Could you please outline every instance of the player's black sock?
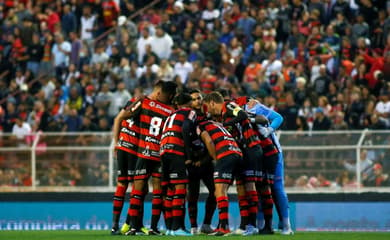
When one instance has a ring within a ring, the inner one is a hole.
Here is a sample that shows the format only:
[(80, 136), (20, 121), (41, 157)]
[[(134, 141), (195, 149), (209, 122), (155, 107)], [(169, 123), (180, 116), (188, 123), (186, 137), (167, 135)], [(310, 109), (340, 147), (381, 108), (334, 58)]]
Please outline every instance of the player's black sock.
[(176, 230), (182, 227), (183, 223), (184, 213), (184, 208), (186, 192), (186, 189), (176, 189), (175, 191), (175, 195), (173, 196), (172, 209), (172, 230)]
[(249, 214), (248, 209), (249, 205), (246, 194), (243, 196), (238, 196), (239, 205), (240, 213), (241, 220), (239, 228), (241, 229), (245, 229), (248, 224), (249, 218)]
[[(138, 223), (137, 226), (143, 227), (144, 225), (143, 226), (144, 212), (144, 204), (142, 204), (140, 207), (139, 215), (138, 219)], [(144, 190), (141, 201), (143, 203), (145, 202), (146, 195), (148, 194), (147, 189), (145, 192)]]
[(174, 190), (168, 189), (167, 191), (167, 195), (164, 201), (164, 213), (166, 229), (169, 230), (173, 229), (172, 228), (172, 204), (174, 192)]
[(128, 224), (130, 224), (132, 228), (138, 230), (143, 226), (141, 225), (140, 224), (140, 220), (138, 219), (142, 217), (140, 215), (141, 207), (143, 205), (143, 201), (142, 200), (144, 199), (143, 194), (143, 192), (138, 190), (133, 189), (131, 194), (130, 205), (128, 213), (129, 219), (130, 220)]
[(261, 197), (262, 210), (264, 214), (265, 226), (266, 229), (272, 229), (272, 221), (273, 201), (270, 189), (268, 185), (264, 186), (262, 186), (261, 193), (260, 191)]
[(113, 200), (113, 227), (114, 227), (118, 228), (120, 216), (122, 211), (124, 202), (125, 194), (127, 189), (127, 185), (117, 185)]
[(250, 200), (249, 201), (249, 224), (253, 225), (251, 226), (256, 226), (256, 221), (258, 210), (258, 204), (259, 200), (258, 198), (257, 191), (249, 191), (248, 190), (247, 195)]
[(217, 204), (216, 199), (213, 192), (211, 192), (208, 197), (206, 201), (206, 203), (205, 210), (206, 210), (204, 219), (203, 224), (211, 225), (212, 218), (214, 214), (216, 207)]
[(157, 230), (157, 226), (159, 221), (162, 209), (162, 190), (153, 190), (152, 209), (152, 210), (151, 229), (156, 230)]
[(198, 206), (197, 208), (198, 200), (198, 195), (190, 195), (188, 199), (188, 210), (191, 227), (192, 228), (198, 227), (197, 226), (197, 220)]
[(216, 199), (219, 212), (219, 228), (226, 229), (230, 228), (229, 227), (228, 222), (228, 209), (229, 205), (228, 198), (227, 196), (221, 196)]

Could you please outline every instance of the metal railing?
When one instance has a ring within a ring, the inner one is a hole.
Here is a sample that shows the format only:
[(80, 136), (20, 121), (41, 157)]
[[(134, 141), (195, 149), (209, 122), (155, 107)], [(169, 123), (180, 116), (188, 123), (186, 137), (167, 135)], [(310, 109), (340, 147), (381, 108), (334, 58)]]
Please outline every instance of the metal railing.
[[(13, 134), (0, 134), (0, 191), (113, 191), (116, 177), (116, 163), (111, 132), (67, 133), (39, 133), (17, 139)], [(360, 131), (296, 132), (277, 132), (282, 145), (285, 162), (285, 177), (286, 187), (289, 192), (335, 192), (390, 191), (389, 180), (378, 188), (375, 184), (376, 174), (389, 175), (390, 159), (390, 131), (379, 131), (364, 130)]]

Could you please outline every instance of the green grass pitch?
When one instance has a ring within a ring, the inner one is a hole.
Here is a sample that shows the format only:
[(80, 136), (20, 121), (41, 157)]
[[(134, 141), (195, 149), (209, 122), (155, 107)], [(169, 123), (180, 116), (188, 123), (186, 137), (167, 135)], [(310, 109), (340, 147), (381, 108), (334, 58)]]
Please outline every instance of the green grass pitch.
[[(208, 240), (218, 238), (220, 237), (207, 236), (201, 235), (190, 237), (159, 236), (111, 236), (108, 231), (85, 231), (79, 230), (81, 231), (0, 231), (0, 239), (3, 240), (121, 240), (125, 239), (138, 240), (151, 240), (151, 238), (158, 239), (171, 239)], [(283, 236), (278, 234), (265, 236), (260, 235), (244, 237), (245, 236), (236, 236), (222, 237), (223, 239), (234, 240), (256, 239), (275, 240), (284, 240), (288, 239), (297, 240), (372, 240), (386, 240), (390, 239), (390, 233), (366, 232), (296, 232), (295, 235), (289, 236)]]

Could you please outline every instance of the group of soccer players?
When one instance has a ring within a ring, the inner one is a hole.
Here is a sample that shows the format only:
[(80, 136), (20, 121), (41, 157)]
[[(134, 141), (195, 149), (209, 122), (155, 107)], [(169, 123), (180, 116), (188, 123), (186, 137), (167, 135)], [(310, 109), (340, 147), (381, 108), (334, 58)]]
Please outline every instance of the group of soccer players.
[[(292, 234), (288, 213), (288, 201), (283, 186), (283, 158), (281, 149), (274, 132), (284, 120), (279, 114), (256, 101), (245, 97), (232, 100), (226, 90), (210, 93), (205, 96), (198, 90), (192, 90), (176, 94), (176, 83), (159, 81), (154, 87), (152, 93), (139, 99), (130, 100), (115, 118), (113, 129), (118, 167), (118, 179), (113, 205), (113, 221), (112, 234), (137, 235), (162, 235), (158, 228), (159, 216), (163, 214), (166, 227), (166, 235), (179, 236), (189, 236), (200, 233), (218, 236), (234, 234), (244, 235), (263, 234), (273, 234), (272, 225), (272, 212), (274, 201), (279, 216), (281, 233), (287, 235)], [(239, 228), (232, 233), (229, 228), (228, 217), (229, 202), (227, 191), (235, 180), (241, 219)], [(209, 192), (205, 207), (205, 216), (202, 225), (198, 230), (197, 219), (197, 207), (201, 179)], [(145, 197), (149, 191), (148, 182), (151, 177), (152, 189), (152, 212), (150, 229), (146, 229), (143, 224), (143, 209)], [(119, 221), (126, 192), (132, 182), (129, 208), (125, 224), (119, 229)], [(211, 220), (216, 208), (218, 208), (219, 223), (216, 229), (210, 228)], [(184, 224), (186, 202), (188, 202), (188, 213), (191, 225), (191, 231), (187, 231)]]

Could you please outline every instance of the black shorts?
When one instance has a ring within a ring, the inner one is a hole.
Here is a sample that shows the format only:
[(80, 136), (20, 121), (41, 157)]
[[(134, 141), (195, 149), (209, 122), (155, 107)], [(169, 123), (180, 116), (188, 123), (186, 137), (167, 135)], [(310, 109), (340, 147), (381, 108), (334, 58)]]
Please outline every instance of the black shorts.
[(117, 181), (120, 182), (126, 181), (128, 182), (132, 182), (135, 174), (135, 170), (137, 161), (137, 156), (135, 155), (120, 149), (116, 150), (117, 170)]
[(277, 163), (278, 163), (279, 154), (273, 154), (273, 155), (265, 157), (263, 159), (263, 182), (270, 184), (273, 184), (274, 182), (275, 175)]
[(161, 178), (162, 173), (161, 162), (159, 161), (150, 160), (142, 158), (138, 158), (136, 165), (135, 171), (134, 180), (139, 180), (148, 179), (150, 176), (158, 178)]
[(243, 168), (244, 166), (244, 171), (243, 173), (245, 182), (257, 182), (261, 181), (262, 177), (262, 164), (263, 152), (261, 147), (259, 146), (254, 146), (252, 147), (243, 149), (244, 161)]
[(185, 165), (185, 163), (186, 159), (184, 157), (173, 154), (166, 153), (162, 155), (161, 154), (162, 174), (162, 185), (164, 186), (168, 184), (184, 184), (188, 183), (188, 176), (187, 169)]
[(187, 165), (188, 175), (189, 181), (198, 181), (209, 177), (213, 178), (214, 170), (214, 165), (211, 159), (210, 159), (198, 167), (192, 165), (188, 166)]
[(242, 181), (242, 174), (243, 170), (242, 165), (242, 158), (240, 155), (236, 154), (232, 154), (216, 161), (214, 172), (213, 177), (214, 175), (214, 183), (219, 183), (232, 184), (235, 178), (238, 181)]

